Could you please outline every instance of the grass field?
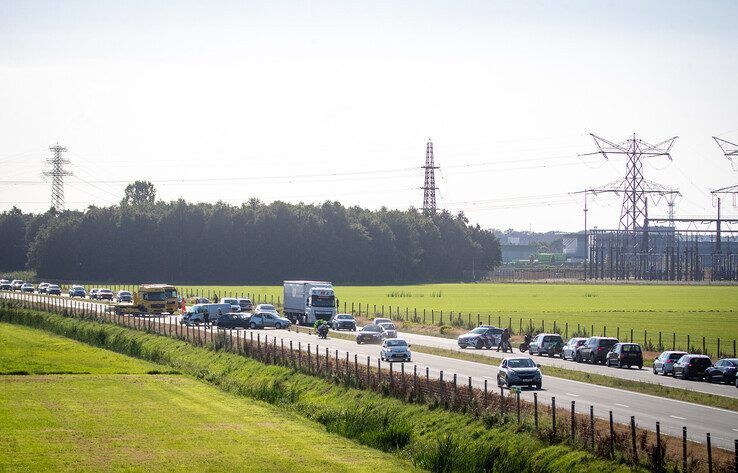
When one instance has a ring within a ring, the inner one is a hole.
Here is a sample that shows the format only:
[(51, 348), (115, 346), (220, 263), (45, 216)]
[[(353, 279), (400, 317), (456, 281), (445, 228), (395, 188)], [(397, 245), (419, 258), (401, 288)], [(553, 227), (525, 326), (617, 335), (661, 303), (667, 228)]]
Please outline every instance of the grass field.
[[(532, 321), (534, 326), (551, 330), (554, 323), (563, 329), (568, 322), (570, 335), (580, 326), (590, 332), (594, 324), (595, 334), (601, 334), (605, 326), (609, 336), (617, 335), (619, 327), (621, 340), (629, 336), (633, 328), (635, 341), (643, 343), (645, 329), (648, 338), (654, 345), (658, 344), (658, 331), (662, 331), (662, 345), (671, 347), (674, 332), (677, 336), (677, 345), (685, 346), (689, 334), (691, 345), (701, 349), (702, 337), (706, 337), (707, 350), (712, 353), (716, 350), (717, 338), (721, 337), (721, 352), (732, 353), (732, 341), (738, 338), (738, 286), (635, 285), (621, 284), (604, 285), (586, 284), (434, 284), (409, 286), (352, 286), (336, 287), (336, 293), (343, 311), (344, 303), (349, 311), (353, 302), (355, 312), (361, 302), (363, 314), (368, 304), (371, 311), (388, 313), (391, 305), (393, 314), (398, 311), (404, 316), (406, 308), (412, 316), (416, 308), (420, 318), (426, 309), (426, 323), (431, 323), (431, 309), (437, 325), (442, 310), (447, 324), (451, 311), (456, 317), (460, 312), (467, 321), (470, 313), (474, 324), (478, 313), (482, 321), (506, 326), (512, 317), (513, 328), (518, 330), (521, 318), (525, 327)], [(281, 300), (282, 290), (281, 286), (261, 287), (210, 286), (206, 287), (181, 287), (184, 291), (243, 293), (257, 294), (263, 300)]]
[[(398, 457), (365, 447), (337, 435), (327, 433), (321, 425), (261, 402), (234, 396), (184, 375), (153, 375), (141, 374), (161, 366), (100, 349), (34, 329), (0, 323), (0, 372), (19, 370), (30, 372), (67, 372), (92, 374), (8, 375), (0, 377), (3, 401), (0, 405), (0, 471), (341, 471), (407, 471), (413, 469)], [(19, 345), (30, 343), (31, 349), (19, 352)], [(48, 343), (53, 344), (54, 349), (34, 350)], [(100, 365), (111, 364), (109, 369)]]

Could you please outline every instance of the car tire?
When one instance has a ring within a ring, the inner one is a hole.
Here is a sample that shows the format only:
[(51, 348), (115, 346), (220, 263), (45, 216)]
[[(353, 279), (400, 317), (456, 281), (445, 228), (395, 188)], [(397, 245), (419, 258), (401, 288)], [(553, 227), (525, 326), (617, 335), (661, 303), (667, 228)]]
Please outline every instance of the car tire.
[(252, 330), (256, 329), (256, 324), (254, 322), (250, 322), (249, 324), (249, 328)]
[(656, 369), (654, 366), (652, 369), (654, 375), (657, 375), (658, 374)]
[(542, 388), (542, 383), (537, 383), (536, 385), (535, 383), (535, 387), (537, 390), (541, 390)]
[(475, 346), (475, 349), (480, 350), (483, 348), (483, 344), (482, 340), (477, 339)]
[(466, 348), (466, 346), (460, 345), (459, 348), (462, 349), (462, 350)]
[(639, 365), (637, 366), (638, 370), (641, 370), (643, 366), (641, 365)]
[(275, 329), (279, 330), (280, 329), (282, 328), (282, 324), (280, 322), (276, 322), (278, 323), (275, 323)]
[(575, 362), (580, 363), (582, 363), (582, 359), (581, 354), (577, 353), (576, 357), (575, 358)]

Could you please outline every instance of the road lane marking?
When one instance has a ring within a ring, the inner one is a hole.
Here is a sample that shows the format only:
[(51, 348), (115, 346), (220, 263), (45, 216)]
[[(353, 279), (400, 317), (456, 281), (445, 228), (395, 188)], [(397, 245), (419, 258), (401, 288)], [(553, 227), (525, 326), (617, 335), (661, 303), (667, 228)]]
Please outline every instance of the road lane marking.
[(614, 404), (617, 406), (623, 407), (625, 408), (629, 408), (629, 406), (627, 405), (616, 403)]
[(570, 393), (566, 393), (564, 394), (570, 396), (575, 397), (579, 397), (579, 395), (577, 394)]
[(678, 416), (670, 415), (669, 417), (680, 420), (686, 420), (686, 418)]
[(738, 432), (738, 429), (732, 429), (733, 431)]

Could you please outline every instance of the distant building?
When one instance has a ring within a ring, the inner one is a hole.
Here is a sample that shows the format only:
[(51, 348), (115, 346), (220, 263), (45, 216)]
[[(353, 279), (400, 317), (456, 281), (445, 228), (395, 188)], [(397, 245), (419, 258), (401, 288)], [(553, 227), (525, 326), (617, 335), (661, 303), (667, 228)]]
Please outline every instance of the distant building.
[(503, 244), (501, 247), (502, 262), (507, 263), (520, 260), (529, 260), (532, 256), (537, 258), (538, 250), (537, 245), (517, 245)]
[(586, 246), (585, 237), (583, 232), (579, 232), (562, 235), (563, 243), (563, 253), (571, 260), (584, 260), (586, 251)]

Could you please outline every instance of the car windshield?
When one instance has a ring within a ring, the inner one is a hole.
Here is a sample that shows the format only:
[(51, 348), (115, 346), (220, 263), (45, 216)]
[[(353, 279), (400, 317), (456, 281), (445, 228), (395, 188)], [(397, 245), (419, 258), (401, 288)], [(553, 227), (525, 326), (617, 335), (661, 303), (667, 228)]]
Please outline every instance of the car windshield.
[(607, 347), (611, 347), (618, 343), (617, 340), (613, 339), (602, 339), (600, 342), (600, 346)]
[(102, 289), (97, 292), (106, 293), (112, 293), (112, 291), (108, 289)]
[(642, 348), (638, 345), (623, 345), (622, 347), (622, 351), (625, 352), (633, 352), (640, 353)]
[(396, 328), (394, 324), (390, 323), (382, 323), (381, 326), (383, 328), (386, 330), (395, 330)]
[(145, 294), (147, 294), (147, 299), (150, 301), (165, 301), (166, 299), (166, 294), (163, 292), (150, 292)]
[(386, 345), (389, 347), (403, 347), (407, 346), (407, 342), (405, 340), (399, 339), (389, 339), (391, 340), (387, 340)]
[(530, 359), (524, 358), (519, 359), (508, 359), (508, 368), (528, 368), (536, 366), (534, 362)]
[(311, 295), (311, 305), (315, 307), (335, 307), (335, 301), (334, 296), (325, 296)]
[(240, 299), (238, 302), (240, 306), (245, 307), (251, 304), (250, 303), (250, 302), (246, 300)]
[(275, 309), (273, 305), (265, 304), (264, 304), (260, 306), (260, 310), (269, 311), (274, 311)]
[(671, 354), (670, 354), (668, 359), (671, 361), (675, 361), (680, 359), (681, 357), (685, 355), (685, 353), (673, 353)]
[(48, 285), (50, 286), (46, 286), (50, 289), (57, 289), (60, 287), (57, 285)]
[(130, 296), (131, 294), (130, 292), (126, 291), (121, 291), (120, 290), (119, 295), (124, 296)]
[(381, 332), (382, 328), (378, 325), (371, 324), (364, 326), (361, 330), (361, 331), (368, 332)]
[(353, 320), (353, 318), (351, 315), (347, 314), (340, 314), (336, 316), (337, 319), (344, 320)]
[(482, 334), (486, 333), (487, 329), (482, 327), (477, 327), (469, 332), (469, 333), (474, 334)]
[(558, 342), (562, 340), (560, 336), (550, 335), (552, 336), (546, 336), (543, 338), (543, 342), (550, 342), (548, 343), (554, 342)]
[(709, 358), (705, 358), (700, 357), (696, 358), (692, 358), (690, 363), (701, 366), (711, 364)]
[(237, 303), (236, 299), (226, 298), (225, 298), (220, 302), (225, 303), (231, 304), (233, 305), (237, 304)]

